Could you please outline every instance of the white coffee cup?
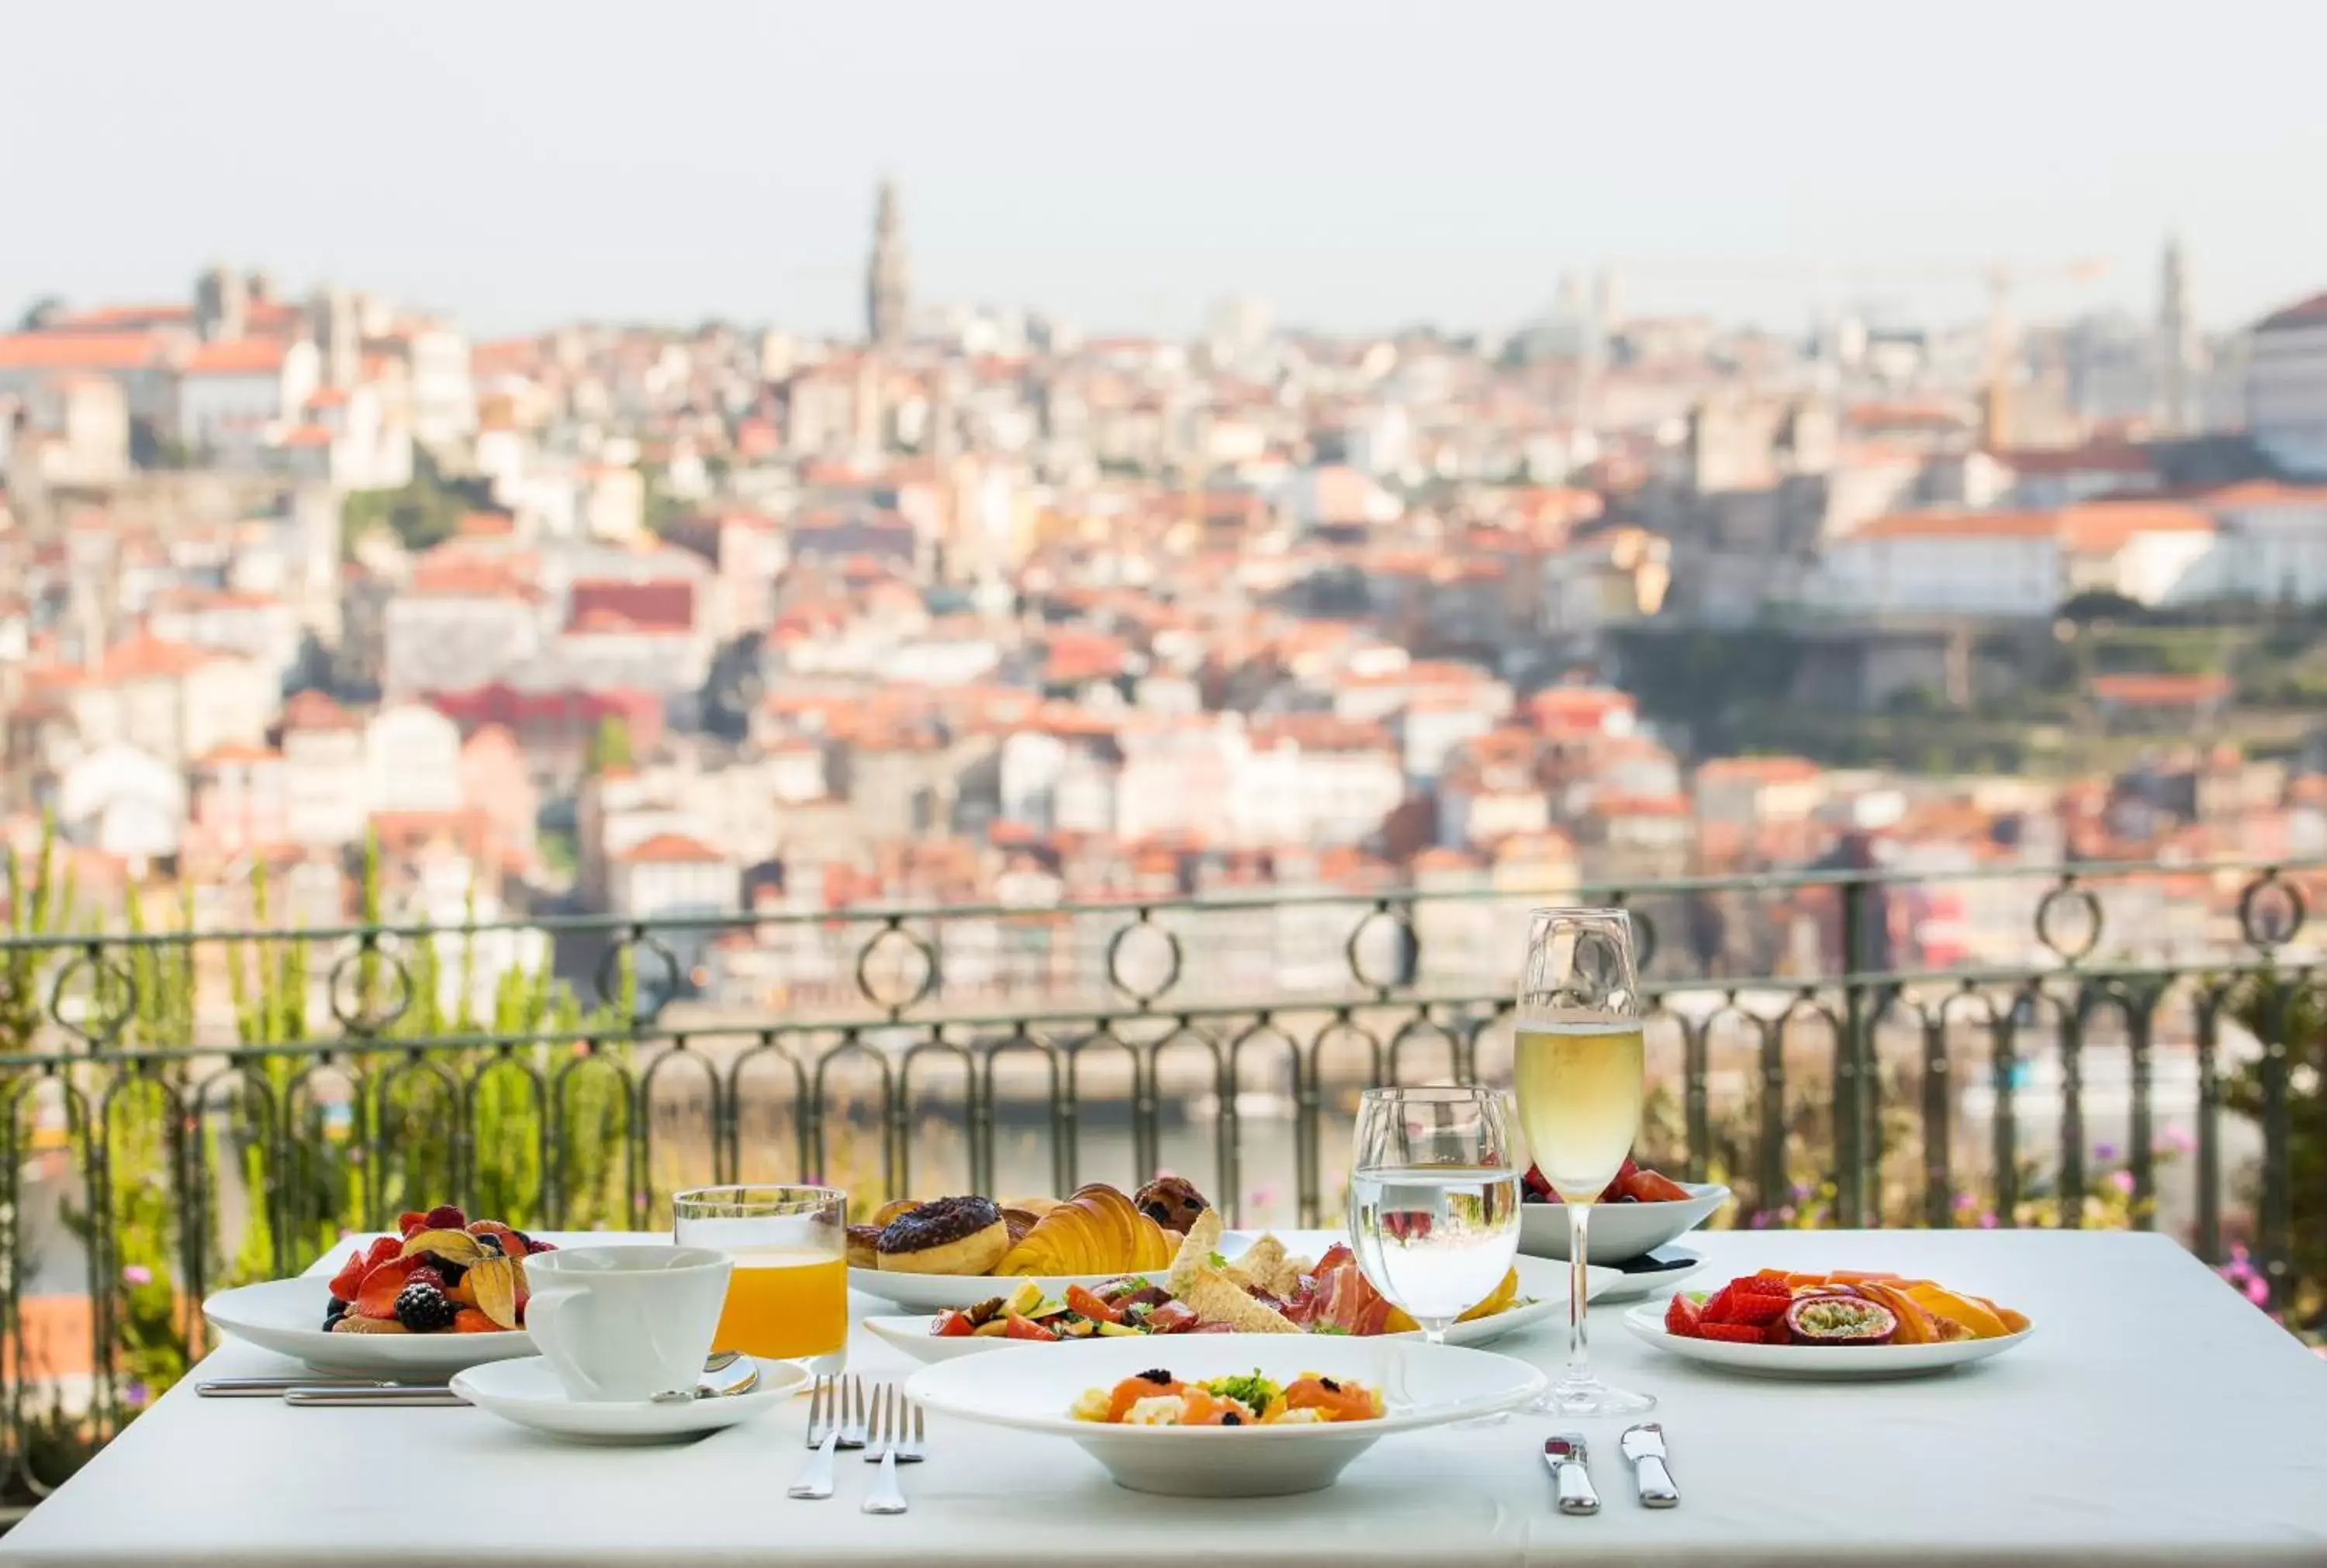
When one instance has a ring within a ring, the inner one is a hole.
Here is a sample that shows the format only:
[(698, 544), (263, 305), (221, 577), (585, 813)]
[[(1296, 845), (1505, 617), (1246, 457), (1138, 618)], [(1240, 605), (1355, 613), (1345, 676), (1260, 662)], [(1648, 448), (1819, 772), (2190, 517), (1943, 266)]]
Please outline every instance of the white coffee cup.
[(587, 1402), (640, 1402), (665, 1391), (692, 1389), (700, 1380), (723, 1309), (732, 1261), (723, 1254), (700, 1248), (646, 1245), (563, 1249), (525, 1258), (529, 1295), (525, 1327), (572, 1399)]

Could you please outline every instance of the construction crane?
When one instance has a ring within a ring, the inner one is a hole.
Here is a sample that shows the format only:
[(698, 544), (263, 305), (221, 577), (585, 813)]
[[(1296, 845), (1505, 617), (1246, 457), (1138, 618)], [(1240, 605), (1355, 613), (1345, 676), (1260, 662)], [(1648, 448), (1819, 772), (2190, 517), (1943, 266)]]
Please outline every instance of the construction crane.
[(1822, 327), (1831, 319), (1827, 303), (1834, 286), (1846, 280), (1959, 284), (1975, 281), (1985, 286), (1988, 303), (1985, 343), (1985, 425), (1991, 445), (2002, 435), (2007, 409), (2014, 343), (2013, 299), (2021, 283), (2048, 280), (2086, 285), (2104, 276), (2111, 266), (2106, 258), (2087, 257), (2056, 263), (1920, 261), (1871, 264), (1673, 258), (1644, 258), (1603, 264), (1593, 297), (1607, 298), (1609, 274), (1704, 279), (1808, 281)]

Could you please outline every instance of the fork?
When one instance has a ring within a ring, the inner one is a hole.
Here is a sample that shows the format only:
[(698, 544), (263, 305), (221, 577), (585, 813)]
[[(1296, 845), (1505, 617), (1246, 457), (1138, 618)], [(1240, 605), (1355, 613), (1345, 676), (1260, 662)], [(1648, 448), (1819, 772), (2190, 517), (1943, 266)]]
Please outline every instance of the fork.
[[(789, 1498), (811, 1500), (827, 1498), (833, 1495), (835, 1452), (842, 1434), (842, 1386), (836, 1377), (818, 1377), (814, 1383), (806, 1441), (813, 1454), (788, 1491)], [(831, 1402), (829, 1411), (827, 1405), (827, 1393)]]
[[(854, 1451), (865, 1447), (867, 1442), (867, 1404), (863, 1377), (859, 1376), (849, 1378), (849, 1386), (852, 1396), (849, 1414), (840, 1423), (837, 1446), (842, 1449)], [(839, 1397), (836, 1380), (836, 1401)]]
[(895, 1385), (882, 1385), (876, 1391), (874, 1403), (874, 1423), (866, 1456), (868, 1462), (878, 1456), (879, 1469), (862, 1505), (862, 1512), (873, 1515), (902, 1515), (909, 1510), (897, 1477), (903, 1414)]

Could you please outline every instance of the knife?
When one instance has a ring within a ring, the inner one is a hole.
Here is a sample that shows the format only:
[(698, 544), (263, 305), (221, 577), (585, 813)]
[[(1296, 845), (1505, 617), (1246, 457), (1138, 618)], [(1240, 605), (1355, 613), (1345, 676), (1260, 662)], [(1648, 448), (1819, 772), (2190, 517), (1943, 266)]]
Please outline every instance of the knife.
[(1633, 1462), (1640, 1503), (1647, 1508), (1675, 1508), (1680, 1499), (1667, 1463), (1667, 1451), (1661, 1425), (1655, 1423), (1636, 1424), (1622, 1434), (1620, 1446), (1623, 1455)]
[(206, 1397), (276, 1397), (295, 1388), (389, 1389), (407, 1386), (389, 1380), (314, 1373), (295, 1375), (222, 1378), (202, 1381), (196, 1386), (197, 1395)]
[(1556, 1434), (1545, 1441), (1544, 1456), (1556, 1481), (1558, 1512), (1569, 1515), (1593, 1515), (1599, 1510), (1600, 1501), (1588, 1474), (1588, 1448), (1582, 1433), (1570, 1433)]
[(465, 1406), (469, 1402), (445, 1386), (423, 1385), (349, 1386), (299, 1385), (283, 1390), (283, 1403), (302, 1407), (378, 1406), (392, 1407)]

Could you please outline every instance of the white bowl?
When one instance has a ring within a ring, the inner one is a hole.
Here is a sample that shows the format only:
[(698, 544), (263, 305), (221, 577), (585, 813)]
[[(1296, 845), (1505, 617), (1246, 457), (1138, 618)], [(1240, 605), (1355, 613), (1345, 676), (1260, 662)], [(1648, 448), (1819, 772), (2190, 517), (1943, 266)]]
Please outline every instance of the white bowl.
[[(1397, 1339), (1221, 1334), (1079, 1341), (1043, 1355), (971, 1356), (921, 1368), (906, 1383), (906, 1395), (958, 1419), (1064, 1437), (1079, 1444), (1126, 1489), (1181, 1497), (1229, 1498), (1291, 1495), (1329, 1488), (1350, 1463), (1383, 1437), (1515, 1410), (1544, 1388), (1544, 1375), (1525, 1362), (1480, 1350)], [(1364, 1383), (1383, 1392), (1389, 1408), (1380, 1420), (1346, 1423), (1194, 1428), (1117, 1426), (1074, 1421), (1067, 1412), (1081, 1395), (1158, 1366), (1188, 1381), (1260, 1372), (1283, 1382), (1307, 1372)]]
[[(1516, 1334), (1554, 1317), (1564, 1318), (1568, 1292), (1568, 1271), (1562, 1263), (1521, 1255), (1513, 1260), (1519, 1277), (1519, 1304), (1491, 1316), (1451, 1326), (1445, 1342), (1460, 1346), (1483, 1345)], [(933, 1363), (992, 1350), (1045, 1343), (997, 1337), (939, 1337), (930, 1332), (934, 1319), (931, 1315), (865, 1316), (863, 1327), (920, 1361)], [(1293, 1255), (1314, 1257), (1342, 1238), (1335, 1232), (1275, 1232)], [(1620, 1288), (1627, 1278), (1620, 1270), (1592, 1265), (1587, 1287), (1591, 1300)], [(1231, 1232), (1223, 1237), (1222, 1253), (1233, 1258), (1262, 1234)], [(1146, 1341), (1154, 1345), (1173, 1345), (1187, 1336), (1154, 1336)], [(1420, 1339), (1419, 1330), (1381, 1337), (1389, 1339)]]
[[(1590, 1218), (1588, 1249), (1591, 1262), (1614, 1264), (1630, 1261), (1667, 1244), (1705, 1222), (1730, 1199), (1731, 1190), (1718, 1183), (1682, 1184), (1691, 1193), (1687, 1199), (1656, 1202), (1593, 1204)], [(1531, 1256), (1567, 1259), (1571, 1227), (1565, 1204), (1527, 1203), (1521, 1206), (1521, 1252)]]
[(997, 1297), (1005, 1297), (1031, 1280), (1050, 1298), (1061, 1297), (1070, 1284), (1093, 1290), (1117, 1281), (1136, 1277), (1161, 1283), (1169, 1270), (1126, 1271), (1102, 1274), (1062, 1276), (1009, 1276), (937, 1274), (850, 1267), (847, 1280), (852, 1290), (891, 1302), (909, 1311), (932, 1311), (972, 1306)]
[(327, 1278), (308, 1276), (262, 1283), (219, 1293), (203, 1302), (204, 1315), (217, 1330), (321, 1369), (407, 1379), (443, 1379), (462, 1369), (496, 1360), (536, 1355), (536, 1346), (522, 1329), (491, 1333), (358, 1334), (328, 1332), (321, 1327), (331, 1295)]
[(1647, 1343), (1683, 1358), (1757, 1376), (1818, 1381), (1875, 1380), (1921, 1376), (1997, 1356), (2020, 1345), (2034, 1331), (2033, 1328), (2008, 1336), (1926, 1344), (1860, 1346), (1810, 1346), (1742, 1344), (1672, 1335), (1663, 1325), (1668, 1302), (1637, 1305), (1622, 1316), (1626, 1328)]

